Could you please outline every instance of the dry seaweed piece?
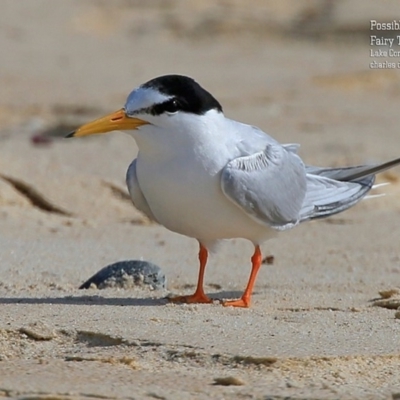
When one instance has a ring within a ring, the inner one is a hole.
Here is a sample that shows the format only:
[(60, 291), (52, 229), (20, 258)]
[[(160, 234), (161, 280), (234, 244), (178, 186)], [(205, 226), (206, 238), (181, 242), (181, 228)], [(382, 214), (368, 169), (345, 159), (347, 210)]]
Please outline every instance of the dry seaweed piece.
[(270, 356), (264, 357), (244, 356), (240, 356), (238, 355), (233, 357), (233, 360), (238, 363), (246, 365), (252, 365), (250, 364), (256, 365), (260, 365), (269, 366), (277, 362), (279, 360), (275, 357), (268, 357)]
[(267, 256), (262, 260), (262, 264), (272, 265), (274, 262), (274, 257), (273, 255), (269, 255)]
[(58, 214), (66, 216), (73, 216), (73, 214), (55, 205), (48, 200), (39, 192), (32, 186), (18, 179), (7, 176), (3, 174), (0, 174), (0, 178), (4, 180), (13, 186), (18, 192), (24, 196), (29, 200), (32, 205), (46, 212)]

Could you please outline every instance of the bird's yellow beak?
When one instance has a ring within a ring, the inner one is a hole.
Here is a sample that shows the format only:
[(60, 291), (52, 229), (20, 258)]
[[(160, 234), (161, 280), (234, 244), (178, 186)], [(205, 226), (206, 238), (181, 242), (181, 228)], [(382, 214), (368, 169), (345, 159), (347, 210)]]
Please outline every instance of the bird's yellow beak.
[(117, 130), (133, 130), (139, 127), (150, 123), (138, 118), (128, 117), (125, 112), (123, 108), (117, 111), (108, 115), (85, 124), (80, 127), (66, 136), (67, 138), (74, 137), (86, 136), (88, 135), (104, 133)]

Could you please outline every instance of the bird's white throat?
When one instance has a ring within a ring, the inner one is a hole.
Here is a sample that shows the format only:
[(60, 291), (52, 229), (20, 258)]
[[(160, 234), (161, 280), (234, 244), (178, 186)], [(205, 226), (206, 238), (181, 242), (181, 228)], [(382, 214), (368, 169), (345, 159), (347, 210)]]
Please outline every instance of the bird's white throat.
[(159, 161), (166, 161), (166, 159), (172, 159), (183, 154), (187, 157), (195, 157), (201, 154), (203, 161), (205, 156), (206, 158), (215, 159), (215, 152), (223, 153), (224, 143), (227, 143), (231, 148), (234, 137), (230, 136), (224, 125), (227, 120), (223, 114), (214, 110), (210, 110), (205, 115), (197, 115), (182, 113), (171, 115), (154, 116), (148, 115), (144, 118), (151, 124), (145, 125), (134, 131), (124, 131), (134, 138), (143, 157), (150, 157)]

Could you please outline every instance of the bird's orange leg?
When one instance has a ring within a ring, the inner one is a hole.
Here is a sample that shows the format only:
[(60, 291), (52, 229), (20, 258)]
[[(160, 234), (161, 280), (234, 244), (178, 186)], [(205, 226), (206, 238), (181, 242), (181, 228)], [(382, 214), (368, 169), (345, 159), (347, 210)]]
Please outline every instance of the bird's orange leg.
[(237, 300), (226, 301), (222, 303), (225, 306), (241, 307), (248, 308), (251, 302), (251, 297), (253, 289), (257, 274), (260, 268), (262, 261), (262, 257), (261, 252), (259, 246), (255, 246), (255, 251), (251, 259), (252, 263), (252, 268), (249, 280), (246, 288), (241, 298)]
[(193, 295), (183, 296), (179, 296), (168, 299), (173, 302), (190, 303), (212, 303), (212, 301), (204, 292), (203, 285), (205, 268), (207, 263), (208, 253), (207, 249), (200, 243), (199, 256), (200, 264), (198, 280), (196, 291)]

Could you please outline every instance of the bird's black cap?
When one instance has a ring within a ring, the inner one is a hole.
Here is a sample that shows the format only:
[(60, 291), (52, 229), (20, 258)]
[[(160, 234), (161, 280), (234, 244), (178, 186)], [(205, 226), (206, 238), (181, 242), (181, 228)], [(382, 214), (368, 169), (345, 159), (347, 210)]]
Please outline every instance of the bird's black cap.
[(149, 88), (157, 90), (161, 93), (171, 97), (171, 100), (155, 105), (149, 111), (154, 115), (159, 115), (166, 111), (168, 112), (181, 111), (200, 115), (204, 115), (206, 112), (214, 109), (219, 112), (223, 112), (222, 106), (209, 92), (204, 89), (193, 79), (189, 77), (181, 75), (165, 75), (153, 79), (140, 86), (143, 88)]

